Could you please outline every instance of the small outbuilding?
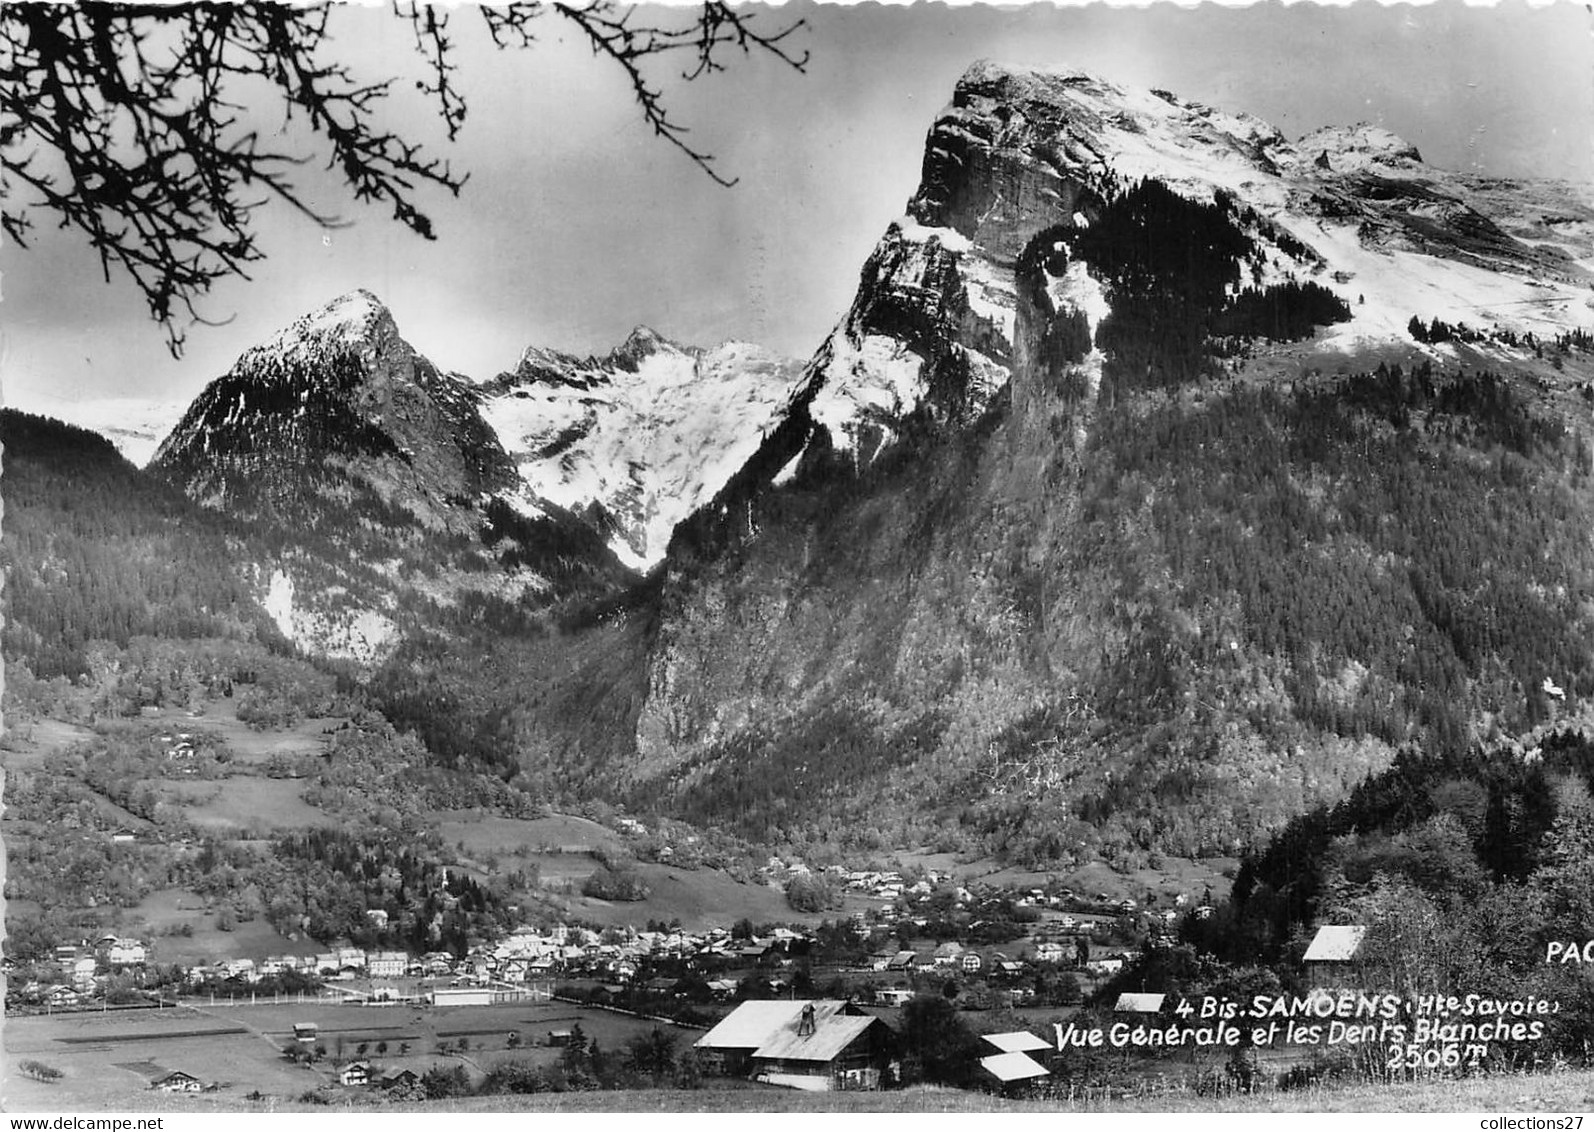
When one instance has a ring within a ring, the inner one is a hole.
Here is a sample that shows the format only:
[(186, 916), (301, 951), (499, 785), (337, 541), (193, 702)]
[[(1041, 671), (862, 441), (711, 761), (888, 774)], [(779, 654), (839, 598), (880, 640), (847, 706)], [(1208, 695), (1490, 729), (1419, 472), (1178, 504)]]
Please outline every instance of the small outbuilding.
[(1363, 925), (1324, 925), (1319, 928), (1303, 958), (1306, 966), (1309, 984), (1319, 987), (1344, 986), (1356, 983), (1361, 949), (1368, 930)]
[(1004, 1091), (1024, 1087), (1050, 1075), (1049, 1071), (1024, 1052), (1005, 1052), (981, 1058), (979, 1063), (982, 1070)]

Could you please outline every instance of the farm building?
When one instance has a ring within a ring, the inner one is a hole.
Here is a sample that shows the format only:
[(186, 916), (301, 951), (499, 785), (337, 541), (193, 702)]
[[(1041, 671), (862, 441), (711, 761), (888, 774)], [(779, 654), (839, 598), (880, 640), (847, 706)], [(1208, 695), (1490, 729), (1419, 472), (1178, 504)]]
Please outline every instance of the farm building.
[(813, 1091), (879, 1088), (891, 1079), (895, 1036), (885, 1022), (847, 1002), (827, 1001), (748, 1001), (740, 1006), (694, 1044), (697, 1049), (709, 1057), (723, 1074), (749, 1075), (762, 1082)]
[(1004, 1052), (980, 1058), (980, 1068), (1004, 1090), (1014, 1089), (1029, 1085), (1049, 1075), (1049, 1071), (1024, 1052)]
[(420, 1077), (414, 1070), (402, 1067), (396, 1067), (388, 1069), (379, 1075), (377, 1082), (379, 1086), (386, 1089), (419, 1085)]
[(1367, 929), (1358, 925), (1325, 925), (1319, 928), (1304, 956), (1309, 983), (1316, 987), (1343, 986), (1353, 983), (1359, 966), (1358, 957)]
[(441, 1007), (448, 1006), (487, 1006), (493, 1003), (494, 993), (490, 987), (458, 987), (456, 988), (437, 988), (431, 991), (429, 997), (433, 1006)]
[(177, 1070), (168, 1073), (152, 1082), (151, 1088), (165, 1092), (197, 1093), (203, 1090), (203, 1083), (196, 1077), (183, 1071)]

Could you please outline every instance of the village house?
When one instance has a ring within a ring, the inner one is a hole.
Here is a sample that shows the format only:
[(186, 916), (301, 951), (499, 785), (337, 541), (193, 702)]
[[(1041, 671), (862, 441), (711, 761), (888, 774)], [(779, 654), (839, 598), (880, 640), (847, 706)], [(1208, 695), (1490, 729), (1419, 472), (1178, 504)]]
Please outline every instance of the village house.
[(369, 1084), (370, 1078), (370, 1064), (365, 1061), (354, 1061), (341, 1067), (338, 1072), (339, 1083), (347, 1087), (363, 1087)]
[(63, 984), (57, 984), (50, 987), (46, 999), (49, 1006), (59, 1008), (78, 1005), (82, 999), (81, 994), (76, 990)]
[(420, 1081), (419, 1075), (412, 1069), (401, 1067), (393, 1067), (382, 1072), (377, 1079), (377, 1084), (384, 1089), (390, 1089), (402, 1087), (412, 1087), (418, 1085)]
[(106, 962), (112, 966), (143, 965), (147, 960), (147, 948), (143, 943), (137, 940), (116, 939), (110, 943), (105, 952)]
[(1062, 962), (1068, 949), (1060, 942), (1048, 940), (1037, 942), (1033, 948), (1033, 954), (1036, 962), (1047, 963), (1057, 963)]
[(975, 974), (981, 971), (985, 964), (984, 958), (978, 952), (970, 950), (963, 953), (959, 958), (959, 962), (964, 973), (969, 974)]
[(890, 1007), (901, 1007), (914, 997), (916, 992), (906, 988), (876, 988), (875, 993), (875, 1000), (880, 1005)]
[(408, 954), (401, 951), (380, 951), (371, 953), (367, 958), (366, 973), (372, 978), (397, 978), (403, 976), (409, 964)]
[(917, 953), (909, 950), (904, 950), (896, 953), (894, 957), (887, 963), (887, 970), (896, 971), (904, 971), (912, 969), (917, 958)]

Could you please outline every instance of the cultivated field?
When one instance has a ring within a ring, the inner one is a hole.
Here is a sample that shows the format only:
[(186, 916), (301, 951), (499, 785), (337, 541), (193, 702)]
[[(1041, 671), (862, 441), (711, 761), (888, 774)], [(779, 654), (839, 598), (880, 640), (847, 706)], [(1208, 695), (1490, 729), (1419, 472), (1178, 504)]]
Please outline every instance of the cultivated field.
[[(559, 1052), (546, 1046), (549, 1030), (567, 1030), (576, 1025), (606, 1050), (617, 1051), (658, 1023), (614, 1012), (556, 1002), (526, 1002), (487, 1007), (363, 1007), (261, 1002), (149, 1011), (95, 1012), (7, 1018), (5, 1028), (5, 1092), (0, 1102), (7, 1111), (78, 1109), (142, 1111), (148, 1108), (214, 1105), (243, 1110), (256, 1106), (245, 1095), (258, 1090), (279, 1106), (332, 1081), (340, 1061), (363, 1055), (383, 1068), (408, 1067), (420, 1074), (437, 1065), (464, 1065), (475, 1081), (504, 1059), (545, 1065), (557, 1060)], [(281, 1056), (296, 1023), (315, 1022), (327, 1057), (313, 1066), (296, 1065)], [(169, 1098), (148, 1090), (152, 1078), (180, 1069), (220, 1088), (201, 1097)], [(62, 1070), (62, 1080), (47, 1084), (22, 1076), (18, 1066), (30, 1059)], [(683, 1051), (702, 1031), (688, 1028), (667, 1027)], [(509, 1033), (518, 1033), (521, 1048), (511, 1050)], [(375, 1047), (384, 1041), (389, 1051), (377, 1056)]]

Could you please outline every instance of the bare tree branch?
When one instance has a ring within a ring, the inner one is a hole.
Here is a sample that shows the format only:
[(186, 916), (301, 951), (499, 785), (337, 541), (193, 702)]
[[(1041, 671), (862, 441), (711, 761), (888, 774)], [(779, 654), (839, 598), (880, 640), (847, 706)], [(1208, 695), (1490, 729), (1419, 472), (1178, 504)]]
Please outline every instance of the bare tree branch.
[[(254, 3), (104, 4), (13, 3), (0, 8), (0, 152), (5, 180), (0, 232), (26, 247), (41, 213), (83, 234), (99, 256), (105, 278), (124, 272), (141, 291), (174, 356), (182, 352), (185, 326), (204, 322), (195, 304), (222, 278), (242, 277), (265, 256), (252, 229), (252, 213), (268, 200), (278, 199), (324, 227), (342, 220), (316, 209), (295, 189), (295, 173), (315, 155), (276, 149), (247, 125), (245, 106), (258, 106), (261, 88), (283, 100), (285, 125), (300, 116), (356, 202), (388, 204), (398, 222), (425, 239), (435, 238), (434, 224), (418, 203), (418, 193), (439, 188), (457, 196), (467, 179), (399, 134), (383, 127), (377, 115), (394, 88), (395, 78), (363, 79), (326, 55), (329, 5), (297, 7), (260, 0)], [(724, 51), (768, 54), (801, 72), (808, 59), (785, 46), (801, 22), (767, 35), (726, 4), (710, 0), (680, 26), (649, 25), (610, 0), (546, 4), (539, 1), (480, 10), (489, 37), (502, 50), (535, 46), (534, 23), (551, 13), (578, 26), (596, 55), (617, 64), (626, 75), (649, 127), (723, 185), (735, 183), (715, 170), (712, 156), (687, 142), (687, 128), (669, 115), (660, 82), (647, 73), (651, 59), (685, 52), (690, 60), (678, 77), (687, 82), (722, 69)], [(427, 76), (416, 87), (433, 103), (450, 141), (457, 137), (468, 111), (458, 83), (450, 14), (413, 0), (392, 0), (392, 16), (408, 25)]]

